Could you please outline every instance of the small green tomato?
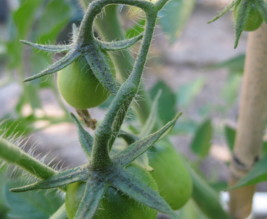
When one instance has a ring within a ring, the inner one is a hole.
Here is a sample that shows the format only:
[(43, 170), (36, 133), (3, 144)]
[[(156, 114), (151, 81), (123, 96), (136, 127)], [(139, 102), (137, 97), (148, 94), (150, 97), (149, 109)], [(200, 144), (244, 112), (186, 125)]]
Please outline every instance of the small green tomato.
[[(157, 211), (134, 200), (110, 187), (109, 187), (100, 203), (99, 207), (93, 219), (156, 219), (157, 215)], [(75, 215), (82, 197), (85, 187), (85, 183), (74, 183), (67, 186), (66, 198), (65, 201), (67, 213), (69, 219), (73, 219)], [(141, 181), (155, 190), (157, 190), (157, 185), (152, 176), (146, 171), (140, 167), (132, 164), (133, 165), (128, 166), (127, 170), (134, 175)]]
[[(253, 31), (259, 28), (261, 25), (263, 21), (263, 20), (259, 12), (256, 7), (253, 3), (252, 3), (247, 6), (248, 8), (249, 6), (249, 13), (247, 19), (245, 21), (243, 29), (245, 31)], [(238, 14), (238, 13), (240, 9), (240, 4), (238, 4), (234, 9), (234, 18), (236, 22)]]
[(166, 144), (161, 143), (161, 144), (154, 146), (149, 152), (149, 162), (150, 166), (154, 169), (151, 174), (157, 183), (159, 190), (160, 194), (175, 211), (180, 208), (188, 201), (191, 196), (192, 192), (192, 180), (188, 170), (185, 165), (182, 157), (175, 150), (172, 145), (166, 143)]
[(96, 107), (105, 101), (109, 95), (109, 93), (100, 83), (94, 75), (92, 71), (85, 58), (79, 58), (79, 59), (57, 73), (57, 80), (58, 88), (62, 96), (68, 104), (72, 106), (77, 109), (84, 109)]

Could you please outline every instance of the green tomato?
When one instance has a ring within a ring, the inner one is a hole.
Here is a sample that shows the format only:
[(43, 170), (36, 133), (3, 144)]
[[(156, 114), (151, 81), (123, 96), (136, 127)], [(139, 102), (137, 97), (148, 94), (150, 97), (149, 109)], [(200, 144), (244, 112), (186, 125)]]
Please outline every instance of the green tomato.
[[(245, 21), (243, 29), (245, 31), (253, 31), (259, 28), (261, 25), (263, 21), (261, 15), (254, 4), (251, 3), (246, 7), (250, 7), (248, 16)], [(239, 4), (235, 7), (234, 12), (234, 17), (236, 21), (237, 19), (238, 13), (240, 6), (240, 4)]]
[(150, 166), (154, 169), (151, 174), (157, 183), (159, 190), (160, 194), (175, 211), (180, 208), (188, 201), (191, 196), (192, 192), (192, 180), (189, 172), (185, 164), (181, 155), (177, 154), (176, 150), (174, 149), (172, 145), (168, 144), (160, 143), (160, 145), (156, 145), (148, 152), (149, 158), (149, 162)]
[(93, 73), (85, 58), (79, 58), (79, 59), (57, 73), (57, 80), (58, 88), (61, 94), (68, 104), (69, 104), (77, 109), (85, 109), (95, 107), (99, 105), (105, 101), (109, 95), (109, 93), (100, 83)]
[[(157, 215), (157, 211), (149, 207), (139, 203), (113, 188), (109, 187), (100, 203), (99, 208), (93, 218), (96, 219), (156, 219)], [(77, 210), (85, 188), (85, 183), (74, 183), (67, 186), (66, 198), (65, 201), (67, 213), (69, 219), (73, 219)], [(128, 171), (136, 176), (140, 180), (152, 188), (157, 191), (157, 185), (152, 176), (146, 171), (140, 167), (136, 165), (131, 165), (127, 167)]]

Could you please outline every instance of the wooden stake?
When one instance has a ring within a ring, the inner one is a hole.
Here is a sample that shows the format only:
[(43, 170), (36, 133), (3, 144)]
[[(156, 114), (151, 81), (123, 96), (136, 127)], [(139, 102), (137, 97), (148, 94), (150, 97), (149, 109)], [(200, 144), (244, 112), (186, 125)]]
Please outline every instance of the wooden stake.
[[(234, 147), (233, 158), (231, 163), (229, 184), (233, 185), (248, 172), (259, 158), (262, 146), (262, 140), (267, 118), (267, 26), (265, 23), (256, 31), (249, 33), (248, 40), (244, 75), (241, 93), (237, 133)], [(253, 194), (256, 186), (247, 186), (230, 192), (230, 213), (234, 219), (242, 219), (246, 218), (250, 215), (252, 206)]]

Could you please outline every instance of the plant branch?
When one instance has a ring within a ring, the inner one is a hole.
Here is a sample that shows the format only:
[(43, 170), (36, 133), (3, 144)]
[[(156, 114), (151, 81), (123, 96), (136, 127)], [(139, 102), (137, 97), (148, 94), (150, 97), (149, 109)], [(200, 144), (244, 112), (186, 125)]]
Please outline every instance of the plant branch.
[(0, 158), (3, 159), (8, 162), (11, 163), (15, 164), (29, 172), (35, 176), (42, 179), (46, 179), (56, 174), (57, 172), (51, 168), (40, 162), (31, 156), (26, 153), (18, 147), (14, 145), (6, 140), (0, 137)]

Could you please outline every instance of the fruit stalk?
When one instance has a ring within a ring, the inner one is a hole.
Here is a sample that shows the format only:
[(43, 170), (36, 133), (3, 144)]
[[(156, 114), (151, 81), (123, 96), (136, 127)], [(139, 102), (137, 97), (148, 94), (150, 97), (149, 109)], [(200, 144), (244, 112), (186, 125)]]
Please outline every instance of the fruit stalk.
[[(262, 140), (267, 118), (267, 102), (266, 98), (267, 88), (267, 47), (265, 46), (267, 43), (267, 25), (263, 24), (259, 29), (254, 32), (249, 33), (248, 39), (246, 60), (245, 65), (245, 69), (242, 87), (241, 94), (237, 132), (234, 148), (233, 157), (230, 168), (230, 175), (229, 184), (233, 185), (248, 173), (259, 158), (262, 146)], [(248, 186), (234, 190), (230, 192), (230, 212), (233, 218), (238, 219), (245, 218), (251, 213), (253, 194), (256, 186)]]

